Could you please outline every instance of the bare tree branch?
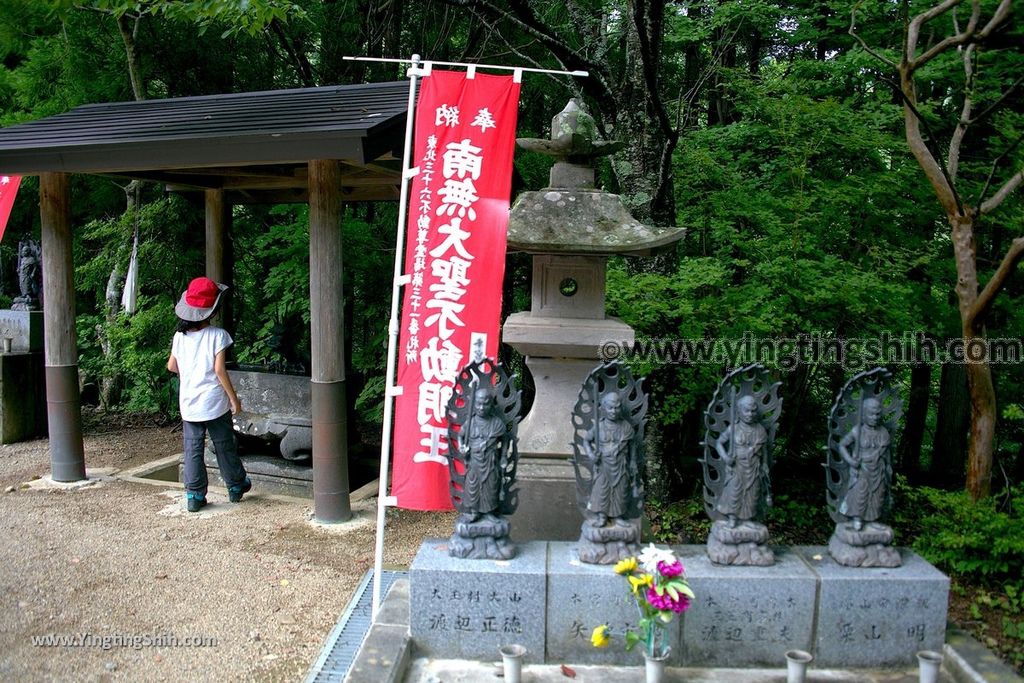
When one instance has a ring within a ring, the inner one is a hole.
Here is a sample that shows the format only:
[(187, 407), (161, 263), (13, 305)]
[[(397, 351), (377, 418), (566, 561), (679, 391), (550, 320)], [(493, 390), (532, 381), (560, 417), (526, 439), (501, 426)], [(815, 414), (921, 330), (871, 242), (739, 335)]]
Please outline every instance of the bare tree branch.
[(1024, 132), (1014, 142), (1009, 145), (1007, 149), (994, 160), (992, 164), (984, 185), (982, 189), (979, 193), (976, 205), (983, 207), (985, 197), (991, 184), (997, 170), (1001, 162), (1013, 152), (1024, 140)]
[[(908, 146), (931, 184), (941, 205), (948, 215), (961, 215), (965, 213), (963, 205), (952, 179), (947, 174), (947, 169), (936, 160), (941, 156), (927, 141), (936, 139), (916, 106), (916, 95), (912, 71), (908, 74), (901, 65), (900, 74), (901, 82), (899, 86), (893, 85), (903, 101), (905, 113), (905, 129)], [(921, 125), (926, 130), (927, 138), (920, 132)], [(884, 81), (891, 82), (883, 76)]]
[[(444, 0), (448, 4), (459, 7), (474, 8), (493, 18), (506, 20), (516, 25), (523, 31), (539, 40), (565, 68), (588, 70), (593, 78), (585, 79), (584, 87), (591, 91), (591, 95), (597, 98), (612, 98), (614, 90), (602, 65), (591, 60), (579, 52), (570, 48), (565, 40), (550, 31), (536, 16), (528, 3), (521, 0), (511, 0), (512, 11), (501, 8), (489, 0)], [(598, 88), (590, 87), (593, 82)]]
[[(902, 64), (898, 65), (870, 48), (855, 31), (856, 13), (863, 0), (858, 0), (852, 11), (849, 32), (869, 54), (899, 71), (901, 84), (897, 85), (883, 75), (881, 79), (890, 84), (902, 99), (905, 111), (905, 126), (908, 145), (930, 181), (943, 208), (950, 214), (962, 214), (964, 209), (948, 168), (941, 165), (937, 160), (940, 156), (937, 149), (933, 149), (928, 140), (934, 141), (935, 137), (917, 108), (914, 81), (914, 66), (912, 57), (915, 51), (920, 28), (923, 23), (956, 7), (963, 0), (948, 0), (913, 19), (907, 30), (907, 42)], [(921, 132), (922, 125), (927, 133), (927, 139)]]
[[(129, 17), (126, 13), (116, 17), (116, 22), (125, 47), (128, 73), (133, 96), (136, 101), (146, 100), (145, 89), (140, 72), (138, 52), (135, 40), (135, 30), (129, 27)], [(135, 20), (136, 27), (139, 20), (137, 16)]]
[(986, 214), (992, 211), (996, 208), (1018, 187), (1024, 182), (1024, 167), (1015, 173), (1007, 182), (994, 193), (992, 197), (981, 204), (979, 211), (980, 214)]
[(992, 17), (982, 30), (978, 34), (978, 40), (983, 40), (1003, 22), (1009, 17), (1012, 7), (1012, 0), (1001, 0), (1000, 4), (997, 8)]
[(681, 130), (683, 117), (683, 100), (685, 99), (687, 109), (689, 109), (706, 82), (711, 78), (718, 69), (718, 64), (728, 45), (734, 40), (740, 29), (740, 24), (737, 24), (732, 33), (728, 38), (717, 45), (705, 69), (701, 72), (693, 85), (684, 93), (681, 88), (677, 106), (676, 129)]
[[(1024, 256), (1024, 237), (1019, 237), (1014, 239), (998, 268), (986, 285), (972, 306), (965, 322), (974, 329), (983, 324), (995, 298)], [(1019, 172), (1016, 177), (1020, 178), (1021, 174)]]
[(927, 11), (916, 16), (911, 20), (907, 28), (907, 38), (904, 50), (903, 63), (910, 66), (912, 71), (915, 67), (915, 61), (914, 56), (917, 49), (917, 44), (921, 28), (923, 24), (948, 11), (961, 4), (962, 0), (943, 0), (945, 1)]
[(1022, 75), (1012, 84), (1008, 88), (1000, 97), (979, 114), (969, 121), (970, 126), (983, 120), (993, 112), (998, 109), (1007, 98), (1018, 88), (1024, 83), (1024, 75)]
[(848, 30), (849, 35), (855, 38), (864, 50), (870, 55), (894, 69), (897, 69), (897, 64), (893, 61), (871, 48), (856, 32), (856, 14), (863, 0), (858, 0), (851, 11), (851, 18)]
[(965, 74), (964, 99), (960, 117), (958, 123), (951, 136), (947, 158), (946, 173), (951, 182), (956, 178), (962, 141), (971, 122), (970, 118), (973, 104), (972, 90), (974, 75), (973, 55), (975, 46), (971, 44), (965, 48), (961, 48)]
[[(538, 68), (545, 67), (533, 57), (522, 52), (520, 48), (511, 44), (508, 40), (501, 40), (509, 52), (526, 63)], [(579, 93), (581, 89), (574, 79), (555, 74), (542, 74), (552, 81), (571, 90), (573, 90)], [(495, 21), (490, 17), (481, 13), (475, 8), (469, 8), (480, 21), (484, 25), (495, 35), (501, 36), (500, 29), (495, 25)]]
[[(972, 15), (965, 30), (941, 41), (929, 49), (917, 59), (913, 59), (913, 52), (909, 47), (909, 42), (906, 56), (913, 69), (919, 68), (943, 52), (954, 46), (983, 41), (1004, 21), (1008, 18), (1012, 5), (1012, 0), (1002, 0), (991, 18), (981, 30), (977, 30), (977, 25), (980, 19), (980, 4), (979, 0), (973, 0)], [(943, 5), (950, 3), (958, 4), (963, 0), (948, 0)], [(927, 21), (944, 12), (944, 10), (921, 22)], [(916, 17), (914, 21), (930, 13), (930, 11)], [(915, 51), (917, 37), (915, 34)]]
[(312, 72), (312, 67), (305, 55), (303, 51), (296, 49), (296, 47), (285, 31), (279, 20), (275, 19), (269, 23), (271, 29), (288, 56), (292, 61), (304, 86), (311, 87), (316, 85), (315, 79)]
[[(975, 32), (980, 16), (980, 4), (978, 0), (974, 0), (973, 3), (971, 16), (964, 31), (944, 39), (929, 49), (917, 59), (912, 59), (912, 68), (916, 69), (921, 67), (932, 59), (954, 46), (960, 46), (971, 41), (975, 36)], [(908, 57), (913, 58), (913, 53), (908, 51)], [(954, 15), (954, 27), (956, 24), (956, 20)]]
[(632, 1), (634, 24), (640, 46), (640, 56), (642, 71), (656, 117), (664, 135), (672, 142), (678, 139), (678, 132), (673, 126), (668, 116), (667, 110), (661, 97), (657, 74), (658, 50), (652, 39), (656, 40), (661, 32), (661, 22), (660, 17), (651, 17), (647, 9), (647, 4), (642, 0)]

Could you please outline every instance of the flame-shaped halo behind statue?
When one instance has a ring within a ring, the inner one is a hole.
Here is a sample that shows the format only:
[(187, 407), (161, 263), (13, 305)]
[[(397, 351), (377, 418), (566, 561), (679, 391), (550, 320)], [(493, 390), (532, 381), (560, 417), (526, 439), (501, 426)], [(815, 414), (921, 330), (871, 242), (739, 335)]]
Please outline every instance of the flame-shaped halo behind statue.
[(453, 504), (460, 513), (471, 514), (481, 511), (467, 508), (463, 495), (468, 464), (466, 455), (460, 451), (460, 442), (457, 436), (473, 414), (474, 393), (481, 387), (487, 388), (495, 398), (495, 412), (505, 418), (506, 430), (500, 441), (497, 461), (500, 472), (499, 506), (494, 513), (501, 516), (514, 514), (518, 504), (518, 490), (514, 488), (518, 460), (517, 435), (521, 402), (521, 391), (515, 388), (514, 376), (509, 376), (501, 365), (488, 358), (484, 358), (463, 368), (457, 376), (448, 408), (450, 492)]
[(716, 504), (725, 484), (727, 466), (715, 448), (715, 444), (723, 432), (731, 425), (737, 422), (738, 400), (747, 394), (755, 399), (758, 410), (760, 423), (767, 429), (767, 441), (764, 448), (767, 460), (762, 467), (763, 484), (757, 519), (762, 519), (770, 502), (770, 482), (766, 480), (770, 474), (773, 445), (783, 401), (778, 392), (782, 382), (773, 382), (767, 370), (761, 364), (752, 364), (729, 372), (716, 390), (705, 413), (704, 456), (702, 460), (704, 479), (704, 494), (705, 510), (712, 520), (722, 520), (727, 517), (716, 509)]
[[(875, 399), (881, 407), (880, 424), (886, 428), (891, 435), (895, 435), (902, 412), (902, 402), (897, 391), (891, 384), (891, 372), (881, 367), (857, 374), (847, 382), (837, 396), (830, 412), (826, 471), (827, 495), (827, 507), (832, 520), (837, 523), (848, 522), (851, 518), (839, 512), (840, 504), (849, 489), (849, 474), (850, 468), (839, 453), (838, 444), (852, 429), (863, 422), (863, 405), (866, 400)], [(892, 461), (887, 459), (885, 477), (887, 481), (891, 481)], [(884, 504), (884, 512), (888, 512), (892, 502), (890, 494)]]
[(612, 362), (599, 365), (589, 374), (583, 384), (572, 415), (574, 431), (573, 445), (574, 455), (572, 459), (576, 475), (578, 504), (584, 517), (588, 516), (587, 506), (591, 496), (594, 478), (594, 462), (586, 455), (584, 442), (597, 420), (599, 403), (602, 396), (612, 391), (617, 391), (621, 401), (621, 414), (633, 427), (634, 433), (630, 447), (629, 473), (631, 478), (631, 492), (630, 501), (623, 519), (634, 519), (640, 517), (643, 508), (644, 434), (648, 404), (648, 398), (641, 385), (644, 378), (634, 378), (629, 368), (617, 362)]

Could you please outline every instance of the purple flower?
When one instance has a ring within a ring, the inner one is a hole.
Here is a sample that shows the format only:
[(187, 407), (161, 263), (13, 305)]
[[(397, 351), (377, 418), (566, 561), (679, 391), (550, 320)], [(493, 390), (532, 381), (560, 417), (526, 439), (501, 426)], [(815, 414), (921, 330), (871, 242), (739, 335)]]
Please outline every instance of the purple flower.
[(646, 592), (646, 597), (649, 604), (656, 609), (661, 610), (667, 610), (671, 609), (671, 597), (666, 593), (659, 596), (654, 587), (649, 587)]
[(674, 599), (666, 592), (661, 595), (658, 594), (654, 587), (646, 589), (646, 598), (649, 604), (657, 610), (666, 611), (671, 611), (679, 615), (690, 607), (690, 601), (688, 597), (684, 595), (680, 595), (678, 599)]
[(683, 564), (678, 560), (676, 560), (671, 563), (667, 563), (664, 561), (658, 561), (657, 568), (658, 572), (665, 578), (673, 578), (683, 574)]

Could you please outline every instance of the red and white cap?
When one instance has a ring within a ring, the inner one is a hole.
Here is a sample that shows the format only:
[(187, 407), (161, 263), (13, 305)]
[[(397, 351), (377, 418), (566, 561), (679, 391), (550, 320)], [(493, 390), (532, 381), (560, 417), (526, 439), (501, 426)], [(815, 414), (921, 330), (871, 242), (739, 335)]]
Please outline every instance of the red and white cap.
[(187, 289), (182, 295), (175, 307), (175, 312), (178, 318), (192, 322), (200, 322), (210, 317), (219, 304), (222, 293), (228, 289), (227, 285), (219, 284), (206, 277), (198, 277), (191, 281)]

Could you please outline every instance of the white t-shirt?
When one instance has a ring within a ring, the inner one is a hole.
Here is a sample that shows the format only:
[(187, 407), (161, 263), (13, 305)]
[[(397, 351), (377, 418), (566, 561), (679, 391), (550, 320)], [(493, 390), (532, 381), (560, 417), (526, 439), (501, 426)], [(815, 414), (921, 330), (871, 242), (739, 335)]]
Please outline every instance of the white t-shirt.
[(225, 330), (217, 327), (211, 326), (185, 333), (178, 332), (174, 334), (171, 352), (177, 362), (180, 382), (179, 395), (179, 406), (182, 419), (191, 422), (207, 421), (221, 416), (230, 409), (230, 401), (214, 371), (215, 356), (232, 344), (233, 340)]

